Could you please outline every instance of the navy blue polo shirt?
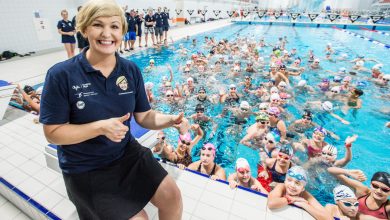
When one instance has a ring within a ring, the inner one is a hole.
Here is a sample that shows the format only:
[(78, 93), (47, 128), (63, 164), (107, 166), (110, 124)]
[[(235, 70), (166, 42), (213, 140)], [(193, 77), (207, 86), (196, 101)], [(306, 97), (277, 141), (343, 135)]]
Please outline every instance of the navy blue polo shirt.
[(128, 25), (128, 32), (136, 32), (136, 29), (137, 21), (135, 17), (129, 16), (128, 21), (127, 19)]
[[(57, 25), (57, 29), (59, 29), (64, 32), (70, 32), (75, 30), (75, 28), (73, 22), (69, 20), (67, 21), (63, 20), (59, 20)], [(74, 36), (65, 35), (61, 35), (62, 37), (62, 43), (70, 43), (75, 39)]]
[[(120, 117), (129, 112), (144, 112), (151, 109), (145, 92), (143, 79), (140, 70), (134, 63), (123, 58), (116, 54), (117, 63), (115, 68), (108, 78), (104, 77), (101, 72), (95, 69), (91, 66), (86, 58), (85, 53), (89, 48), (87, 48), (80, 54), (70, 59), (55, 65), (49, 69), (46, 78), (40, 105), (41, 105), (40, 122), (46, 125), (64, 124), (68, 123), (73, 124), (84, 124), (114, 117)], [(79, 173), (89, 171), (109, 164), (122, 156), (126, 145), (130, 141), (135, 139), (129, 130), (124, 139), (119, 143), (113, 142), (103, 135), (77, 144), (58, 146), (58, 156), (61, 169), (65, 173)], [(130, 120), (123, 123), (130, 127)]]
[(153, 25), (147, 25), (146, 22), (154, 22), (155, 21), (155, 17), (152, 15), (151, 17), (148, 13), (145, 17), (145, 27), (153, 27)]
[(155, 22), (156, 20), (156, 25), (154, 26), (159, 27), (163, 27), (163, 23), (161, 14), (159, 13), (155, 13), (154, 16)]
[(161, 14), (164, 28), (165, 27), (169, 27), (169, 20), (168, 22), (169, 18), (169, 13), (164, 12), (162, 13)]
[(138, 27), (138, 32), (140, 32), (142, 27), (141, 26), (143, 22), (143, 21), (139, 15), (137, 15), (136, 18), (137, 23)]

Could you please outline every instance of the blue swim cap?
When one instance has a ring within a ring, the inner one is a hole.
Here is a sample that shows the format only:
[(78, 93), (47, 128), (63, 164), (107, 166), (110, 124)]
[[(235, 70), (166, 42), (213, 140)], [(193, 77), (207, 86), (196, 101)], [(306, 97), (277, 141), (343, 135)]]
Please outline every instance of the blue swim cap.
[(333, 81), (336, 82), (341, 82), (342, 81), (342, 77), (337, 75), (333, 77)]

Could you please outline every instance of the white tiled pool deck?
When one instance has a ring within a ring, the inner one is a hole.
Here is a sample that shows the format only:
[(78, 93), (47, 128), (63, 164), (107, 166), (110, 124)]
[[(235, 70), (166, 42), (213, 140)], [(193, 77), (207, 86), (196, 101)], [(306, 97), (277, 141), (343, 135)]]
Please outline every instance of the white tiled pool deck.
[[(42, 125), (32, 123), (35, 116), (9, 106), (6, 112), (5, 117), (0, 123), (0, 177), (6, 180), (29, 197), (43, 206), (52, 213), (62, 219), (78, 219), (74, 206), (67, 198), (65, 187), (61, 175), (47, 167), (44, 155), (44, 149), (48, 143), (43, 134)], [(216, 220), (235, 219), (289, 219), (294, 220), (313, 219), (310, 215), (300, 209), (292, 207), (276, 211), (271, 211), (266, 208), (266, 198), (260, 195), (240, 189), (231, 190), (225, 183), (217, 182), (199, 175), (194, 174), (188, 171), (183, 171), (166, 164), (162, 164), (175, 179), (182, 193), (184, 204), (184, 210), (183, 219), (187, 220), (210, 219)], [(24, 84), (37, 84), (43, 82), (47, 69), (57, 62), (66, 59), (65, 51), (61, 51), (0, 63), (0, 79), (12, 82), (20, 82)], [(7, 191), (5, 186), (0, 182), (0, 220), (17, 219), (46, 219), (48, 215), (43, 215), (36, 209), (29, 206), (27, 202), (22, 203), (14, 198), (18, 196)], [(169, 33), (175, 41), (188, 35), (192, 35), (229, 25), (230, 21), (225, 20), (204, 24), (195, 25), (172, 29)], [(146, 208), (149, 219), (158, 219), (157, 209), (149, 203)], [(15, 207), (25, 207), (20, 209)]]

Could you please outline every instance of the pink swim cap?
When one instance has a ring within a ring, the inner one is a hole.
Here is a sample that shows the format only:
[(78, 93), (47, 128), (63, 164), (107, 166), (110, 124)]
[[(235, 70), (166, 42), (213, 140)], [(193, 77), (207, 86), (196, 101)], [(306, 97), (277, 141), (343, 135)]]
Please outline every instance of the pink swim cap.
[(207, 150), (212, 151), (214, 157), (215, 157), (216, 151), (216, 149), (214, 145), (210, 143), (208, 143), (204, 145), (201, 149), (202, 150)]
[(191, 135), (188, 131), (187, 133), (183, 135), (179, 135), (178, 144), (180, 144), (182, 140), (189, 142), (193, 141), (192, 140)]

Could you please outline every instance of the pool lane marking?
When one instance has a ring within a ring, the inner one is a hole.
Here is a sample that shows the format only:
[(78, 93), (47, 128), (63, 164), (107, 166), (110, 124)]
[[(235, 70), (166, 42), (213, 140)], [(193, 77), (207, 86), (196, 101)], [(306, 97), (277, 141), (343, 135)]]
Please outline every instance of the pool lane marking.
[(369, 28), (359, 27), (360, 29), (372, 32), (375, 32), (383, 35), (390, 36), (390, 34), (385, 32), (375, 30), (367, 29)]
[(332, 28), (349, 34), (362, 39), (384, 47), (388, 49), (390, 49), (390, 45), (389, 44), (385, 44), (381, 42), (371, 38), (368, 38), (366, 37), (353, 32), (348, 31), (344, 29), (343, 29), (333, 26)]

